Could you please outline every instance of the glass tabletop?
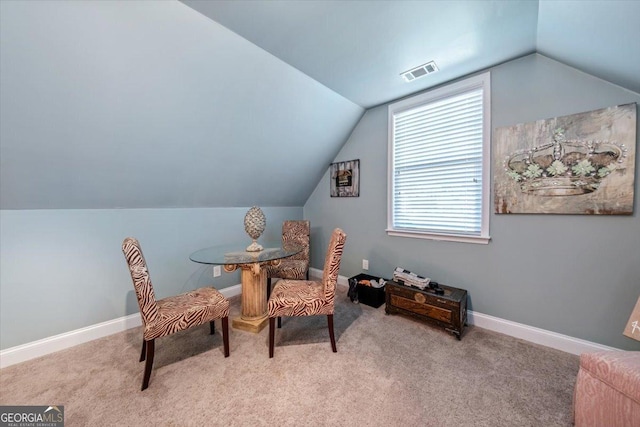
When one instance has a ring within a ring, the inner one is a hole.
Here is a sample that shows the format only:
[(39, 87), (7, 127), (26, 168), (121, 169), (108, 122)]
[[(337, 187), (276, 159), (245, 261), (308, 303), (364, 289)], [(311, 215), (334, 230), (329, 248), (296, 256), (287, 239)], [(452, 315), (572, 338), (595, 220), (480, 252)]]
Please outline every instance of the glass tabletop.
[(247, 252), (245, 249), (248, 244), (242, 245), (225, 245), (206, 248), (196, 251), (189, 256), (190, 260), (198, 263), (218, 265), (233, 264), (242, 264), (257, 263), (289, 257), (301, 251), (303, 247), (295, 246), (288, 246), (283, 248), (280, 242), (268, 242), (268, 244), (261, 243), (265, 249), (258, 252)]

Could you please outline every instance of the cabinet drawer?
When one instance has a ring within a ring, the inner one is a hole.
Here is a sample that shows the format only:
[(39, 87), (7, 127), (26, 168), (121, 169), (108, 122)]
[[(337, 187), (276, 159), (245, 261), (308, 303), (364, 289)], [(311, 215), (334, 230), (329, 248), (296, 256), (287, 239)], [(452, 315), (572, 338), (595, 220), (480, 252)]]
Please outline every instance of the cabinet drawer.
[(421, 315), (448, 323), (452, 323), (452, 311), (447, 309), (420, 302), (395, 295), (391, 295), (391, 304), (396, 307)]

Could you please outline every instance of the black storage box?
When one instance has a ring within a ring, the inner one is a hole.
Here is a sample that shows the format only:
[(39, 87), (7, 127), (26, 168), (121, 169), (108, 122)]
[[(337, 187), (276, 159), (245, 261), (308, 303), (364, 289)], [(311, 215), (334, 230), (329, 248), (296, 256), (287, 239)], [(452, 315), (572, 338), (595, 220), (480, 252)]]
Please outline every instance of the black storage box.
[[(363, 304), (376, 308), (380, 307), (385, 301), (385, 287), (376, 288), (360, 284), (356, 284), (357, 288), (358, 301)], [(348, 279), (351, 283), (354, 279), (356, 283), (362, 280), (375, 280), (379, 282), (381, 278), (362, 273)]]

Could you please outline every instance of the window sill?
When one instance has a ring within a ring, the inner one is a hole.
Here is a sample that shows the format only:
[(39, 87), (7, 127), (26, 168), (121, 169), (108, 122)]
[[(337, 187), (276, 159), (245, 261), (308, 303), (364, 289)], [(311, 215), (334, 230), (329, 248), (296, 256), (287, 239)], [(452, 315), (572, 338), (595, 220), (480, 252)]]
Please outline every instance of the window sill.
[(389, 236), (390, 236), (425, 239), (434, 240), (480, 244), (488, 244), (490, 240), (490, 236), (477, 236), (455, 235), (437, 234), (425, 232), (407, 231), (402, 231), (390, 229), (385, 230)]

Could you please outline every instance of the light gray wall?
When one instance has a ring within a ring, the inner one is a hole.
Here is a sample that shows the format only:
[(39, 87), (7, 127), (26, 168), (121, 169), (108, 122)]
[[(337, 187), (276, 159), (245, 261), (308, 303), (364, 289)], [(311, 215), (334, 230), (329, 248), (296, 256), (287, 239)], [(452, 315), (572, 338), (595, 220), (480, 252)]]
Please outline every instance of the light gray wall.
[[(365, 110), (217, 23), (177, 1), (46, 1), (0, 1), (0, 209), (85, 209), (195, 207), (302, 206), (324, 172), (324, 167), (336, 154)], [(268, 173), (268, 166), (277, 167), (279, 173)]]
[[(635, 184), (636, 195), (633, 216), (491, 215), (490, 222), (492, 241), (487, 245), (435, 241), (387, 236), (385, 232), (387, 199), (387, 105), (367, 111), (334, 161), (360, 158), (360, 198), (330, 198), (328, 169), (304, 207), (304, 216), (312, 225), (312, 267), (321, 268), (330, 232), (338, 225), (348, 234), (340, 274), (349, 277), (361, 272), (362, 259), (369, 259), (371, 274), (390, 277), (395, 267), (400, 266), (432, 278), (438, 282), (468, 289), (470, 297), (470, 310), (578, 338), (623, 349), (640, 350), (640, 343), (623, 336), (622, 330), (640, 293), (640, 222), (638, 209), (639, 179)], [(491, 68), (492, 100), (492, 128), (587, 111), (610, 106), (640, 101), (640, 96), (540, 55), (535, 54)]]
[[(130, 276), (121, 249), (122, 240), (129, 235), (138, 238), (143, 249), (157, 296), (161, 298), (203, 286), (214, 285), (218, 289), (241, 283), (238, 272), (224, 274), (214, 280), (211, 267), (191, 262), (188, 255), (201, 248), (225, 244), (250, 243), (251, 239), (244, 231), (244, 216), (249, 208), (162, 209), (80, 210), (0, 210), (0, 350), (139, 312)], [(302, 207), (292, 208), (263, 208), (268, 225), (259, 242), (281, 241), (282, 220), (302, 218)]]

